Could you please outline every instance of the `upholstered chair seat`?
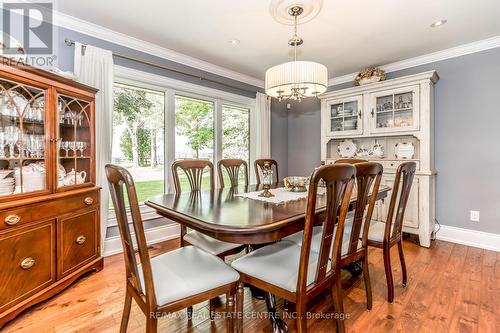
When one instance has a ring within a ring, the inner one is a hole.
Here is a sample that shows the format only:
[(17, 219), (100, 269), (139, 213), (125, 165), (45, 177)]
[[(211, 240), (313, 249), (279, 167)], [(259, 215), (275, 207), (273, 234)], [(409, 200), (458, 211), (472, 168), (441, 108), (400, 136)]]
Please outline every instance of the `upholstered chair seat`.
[[(260, 248), (232, 262), (232, 267), (238, 271), (254, 277), (258, 279), (291, 292), (296, 292), (300, 258), (301, 246), (289, 241), (281, 241), (276, 243)], [(311, 250), (309, 258), (307, 281), (307, 285), (314, 283), (319, 259), (319, 254)], [(331, 261), (329, 261), (328, 270), (331, 268)]]
[[(383, 242), (384, 238), (384, 235), (386, 224), (387, 223), (383, 222), (372, 220), (369, 229), (368, 236), (368, 240), (370, 241), (379, 242)], [(390, 234), (392, 235), (395, 224), (392, 224)]]
[[(151, 263), (155, 295), (159, 306), (214, 289), (220, 286), (238, 281), (239, 274), (218, 257), (210, 254), (194, 246), (186, 246), (150, 259)], [(143, 271), (139, 263), (138, 269), (141, 288), (144, 289), (144, 282)]]
[(199, 232), (194, 230), (189, 230), (184, 236), (184, 241), (205, 251), (211, 254), (218, 256), (224, 253), (228, 252), (232, 250), (236, 250), (242, 246), (241, 244), (230, 243), (221, 241), (209, 236), (203, 234)]
[[(321, 243), (323, 231), (323, 226), (316, 226), (313, 228), (313, 232), (311, 244), (311, 251), (318, 252), (318, 254), (321, 247)], [(347, 254), (348, 252), (350, 236), (350, 232), (351, 228), (345, 227), (343, 237), (341, 255), (343, 256)], [(284, 238), (283, 241), (288, 241), (292, 242), (300, 247), (302, 245), (303, 235), (302, 231), (291, 235)], [(363, 242), (359, 241), (358, 244), (358, 248), (361, 248)], [(335, 227), (333, 234), (337, 231)], [(348, 222), (346, 219), (346, 226)]]

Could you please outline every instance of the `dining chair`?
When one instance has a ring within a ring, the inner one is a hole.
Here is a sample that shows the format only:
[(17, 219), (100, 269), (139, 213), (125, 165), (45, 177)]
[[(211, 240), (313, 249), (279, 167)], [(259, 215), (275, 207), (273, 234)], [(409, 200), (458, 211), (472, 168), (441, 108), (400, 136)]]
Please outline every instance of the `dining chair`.
[(407, 280), (407, 271), (404, 257), (402, 241), (402, 228), (404, 216), (416, 168), (416, 162), (403, 162), (398, 168), (395, 177), (389, 206), (385, 223), (378, 221), (371, 222), (368, 234), (368, 246), (379, 248), (383, 250), (384, 265), (388, 291), (388, 302), (392, 303), (394, 299), (394, 288), (390, 256), (390, 248), (397, 244), (402, 271), (402, 285), (406, 288)]
[(349, 158), (343, 158), (335, 160), (335, 164), (339, 163), (354, 164), (359, 163), (368, 162), (368, 160), (361, 159)]
[[(356, 173), (356, 205), (352, 219), (347, 217), (344, 225), (343, 242), (342, 242), (340, 266), (343, 268), (354, 263), (362, 262), (362, 271), (365, 284), (365, 288), (367, 300), (367, 308), (369, 311), (372, 307), (372, 300), (371, 283), (369, 273), (367, 240), (369, 227), (376, 201), (376, 195), (370, 196), (370, 193), (374, 194), (378, 192), (382, 176), (383, 168), (381, 164), (373, 162), (368, 162), (359, 160), (355, 162), (336, 162), (335, 164), (342, 163), (355, 165)], [(323, 231), (323, 226), (314, 226), (311, 246), (312, 250), (318, 252), (321, 245), (321, 239)], [(303, 240), (303, 232), (299, 232), (283, 239), (301, 245)]]
[[(296, 315), (297, 333), (307, 333), (307, 302), (325, 290), (331, 290), (333, 297), (335, 310), (337, 311), (336, 321), (339, 332), (345, 331), (342, 315), (343, 311), (343, 300), (340, 271), (341, 259), (341, 251), (345, 220), (350, 203), (350, 199), (355, 177), (355, 168), (351, 165), (341, 164), (323, 166), (315, 170), (311, 177), (308, 193), (302, 246), (285, 240), (260, 248), (232, 262), (233, 268), (240, 272), (240, 283), (237, 290), (236, 301), (237, 311), (241, 311), (243, 306), (243, 283), (248, 283), (296, 304), (297, 317)], [(321, 245), (318, 252), (311, 249), (313, 233), (316, 217), (316, 204), (319, 180), (326, 182), (326, 209), (321, 238)], [(237, 326), (242, 327), (241, 317)]]
[[(181, 170), (183, 171), (188, 180), (191, 192), (202, 190), (204, 172), (208, 169), (209, 181), (209, 187), (210, 191), (214, 191), (214, 168), (212, 163), (208, 160), (192, 159), (180, 160), (173, 162), (171, 167), (174, 182), (174, 186), (176, 193), (181, 193), (182, 189), (179, 172)], [(219, 257), (224, 260), (226, 256), (237, 254), (246, 248), (246, 245), (224, 242), (204, 234), (195, 230), (187, 230), (186, 226), (181, 225), (181, 236), (180, 234), (181, 247), (188, 245), (193, 245), (211, 254)], [(210, 318), (214, 319), (215, 314), (214, 310), (215, 306), (215, 299), (210, 299)], [(192, 307), (188, 307), (188, 317), (192, 316)]]
[[(226, 310), (228, 314), (226, 324), (226, 332), (234, 332), (234, 320), (230, 317), (234, 315), (235, 292), (239, 278), (238, 273), (219, 258), (193, 246), (187, 246), (150, 258), (133, 178), (127, 170), (119, 166), (107, 164), (105, 169), (122, 242), (126, 271), (126, 280), (125, 301), (121, 323), (120, 332), (126, 332), (133, 298), (146, 317), (146, 333), (157, 332), (158, 319), (163, 315), (174, 312), (225, 293), (226, 297)], [(126, 199), (127, 196), (132, 220), (132, 224), (128, 221)], [(136, 255), (133, 243), (137, 244), (139, 263)]]
[(268, 165), (272, 170), (274, 166), (274, 171), (273, 171), (276, 177), (276, 182), (279, 182), (280, 178), (279, 179), (278, 168), (278, 164), (276, 160), (272, 159), (256, 159), (254, 162), (254, 167), (257, 183), (258, 184), (262, 183), (261, 182), (261, 177), (262, 169), (263, 169), (265, 165)]
[(248, 166), (247, 162), (241, 159), (223, 159), (218, 162), (218, 172), (220, 187), (225, 188), (223, 170), (227, 172), (229, 179), (231, 187), (235, 187), (239, 185), (240, 175), (240, 169), (243, 167), (244, 186), (248, 186), (249, 181), (248, 170)]

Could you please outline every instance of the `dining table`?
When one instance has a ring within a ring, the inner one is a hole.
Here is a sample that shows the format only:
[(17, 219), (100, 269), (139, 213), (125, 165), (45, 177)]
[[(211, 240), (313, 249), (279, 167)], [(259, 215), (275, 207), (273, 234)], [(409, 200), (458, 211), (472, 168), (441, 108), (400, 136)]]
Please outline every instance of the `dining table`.
[[(305, 196), (299, 199), (278, 203), (269, 202), (264, 199), (258, 200), (241, 196), (241, 194), (264, 190), (262, 184), (215, 189), (211, 191), (194, 191), (160, 195), (145, 201), (145, 205), (151, 207), (161, 216), (214, 238), (222, 241), (256, 246), (277, 241), (287, 236), (302, 230), (304, 226), (307, 200)], [(288, 332), (288, 328), (277, 312), (274, 295), (266, 292), (265, 297), (269, 317), (272, 323), (273, 333), (281, 333)], [(316, 205), (316, 219), (320, 223), (325, 212), (326, 204), (326, 194), (318, 194)], [(376, 200), (382, 200), (387, 197), (390, 187), (380, 185)], [(349, 210), (355, 210), (357, 200), (355, 191), (352, 193)], [(283, 189), (283, 182), (271, 184), (271, 189)]]

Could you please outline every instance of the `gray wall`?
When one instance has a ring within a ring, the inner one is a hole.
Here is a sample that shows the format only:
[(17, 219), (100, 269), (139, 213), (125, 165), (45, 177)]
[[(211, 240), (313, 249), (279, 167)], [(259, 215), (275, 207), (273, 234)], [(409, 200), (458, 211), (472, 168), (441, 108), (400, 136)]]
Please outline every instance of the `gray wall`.
[(279, 177), (282, 178), (289, 174), (288, 165), (289, 144), (288, 139), (288, 120), (287, 122), (288, 112), (284, 103), (280, 103), (275, 99), (273, 97), (271, 107), (271, 155), (273, 159), (277, 160), (279, 168)]
[[(110, 50), (114, 53), (156, 64), (206, 78), (223, 82), (237, 88), (231, 88), (225, 85), (220, 85), (207, 81), (200, 80), (189, 76), (165, 70), (138, 62), (124, 59), (118, 57), (114, 57), (115, 64), (184, 81), (217, 89), (254, 98), (256, 91), (261, 91), (263, 89), (243, 83), (207, 72), (158, 57), (93, 37), (70, 30), (65, 28), (57, 27), (56, 36), (56, 47), (58, 66), (64, 70), (73, 70), (74, 54), (74, 48), (66, 45), (63, 39), (68, 38), (86, 44), (90, 44), (102, 48)], [(244, 90), (237, 89), (238, 87)]]
[[(499, 102), (500, 86), (500, 48), (490, 50), (420, 66), (388, 74), (388, 79), (435, 69), (441, 77), (435, 87), (435, 166), (438, 172), (436, 190), (436, 217), (440, 224), (500, 234), (500, 210), (496, 208), (500, 201), (500, 174), (498, 170), (500, 163), (500, 106)], [(288, 115), (288, 175), (307, 175), (320, 161), (320, 106), (319, 101), (312, 99), (299, 103), (295, 103)], [(477, 210), (481, 211), (480, 222), (469, 222), (469, 210)], [(341, 88), (345, 88), (351, 84), (344, 84)], [(332, 90), (340, 89), (334, 86)]]

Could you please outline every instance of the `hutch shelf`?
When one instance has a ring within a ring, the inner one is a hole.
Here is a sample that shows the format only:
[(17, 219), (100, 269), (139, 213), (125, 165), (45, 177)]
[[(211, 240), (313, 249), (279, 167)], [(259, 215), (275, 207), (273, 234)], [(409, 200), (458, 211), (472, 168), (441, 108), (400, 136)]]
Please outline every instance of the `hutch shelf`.
[(86, 272), (102, 270), (103, 262), (100, 252), (99, 200), (100, 188), (95, 185), (95, 154), (94, 97), (98, 90), (42, 70), (20, 64), (9, 63), (9, 59), (3, 58), (0, 65), (0, 254), (0, 328), (23, 310), (58, 293)]
[[(419, 236), (420, 245), (429, 248), (435, 225), (435, 181), (433, 129), (434, 120), (433, 87), (438, 80), (437, 72), (433, 71), (331, 92), (322, 95), (321, 132), (321, 158), (326, 163), (332, 163), (338, 158), (352, 157), (376, 161), (384, 166), (384, 175), (381, 183), (392, 187), (396, 170), (400, 163), (410, 160), (417, 162), (417, 170), (412, 187), (405, 215), (403, 231)], [(374, 219), (385, 221), (389, 201), (378, 203), (374, 213)]]

